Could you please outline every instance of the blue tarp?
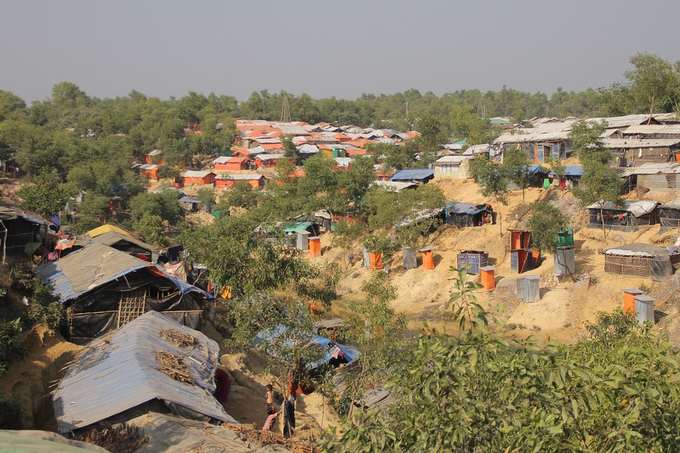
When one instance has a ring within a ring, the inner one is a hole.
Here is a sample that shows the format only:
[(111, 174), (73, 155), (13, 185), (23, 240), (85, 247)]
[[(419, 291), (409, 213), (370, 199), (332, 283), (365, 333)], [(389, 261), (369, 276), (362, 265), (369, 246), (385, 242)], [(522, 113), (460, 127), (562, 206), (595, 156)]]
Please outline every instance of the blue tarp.
[[(360, 357), (360, 352), (356, 349), (350, 346), (337, 343), (325, 337), (304, 333), (299, 333), (300, 344), (303, 347), (314, 345), (325, 349), (321, 358), (318, 360), (307, 364), (306, 368), (311, 370), (330, 362), (333, 348), (337, 346), (342, 352), (349, 364), (355, 361)], [(265, 342), (270, 344), (275, 342), (281, 336), (288, 331), (288, 327), (281, 324), (271, 328), (263, 330), (257, 334), (254, 340), (255, 344)], [(292, 349), (296, 346), (292, 338), (287, 338), (284, 343), (285, 346)]]
[(433, 170), (429, 169), (408, 169), (404, 170), (401, 170), (394, 175), (389, 179), (392, 181), (426, 181), (433, 178), (434, 174)]
[(527, 167), (527, 171), (528, 175), (548, 174), (548, 170), (547, 170), (539, 165), (532, 165)]
[(578, 177), (583, 176), (583, 167), (580, 165), (572, 165), (571, 166), (567, 166), (566, 165), (564, 174), (565, 176)]

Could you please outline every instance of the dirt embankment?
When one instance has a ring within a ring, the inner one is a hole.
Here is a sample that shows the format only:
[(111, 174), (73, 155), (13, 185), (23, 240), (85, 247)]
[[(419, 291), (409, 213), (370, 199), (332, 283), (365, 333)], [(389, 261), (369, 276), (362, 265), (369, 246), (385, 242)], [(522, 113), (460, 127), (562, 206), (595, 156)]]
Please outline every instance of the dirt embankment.
[(44, 325), (40, 324), (35, 326), (24, 334), (24, 342), (25, 354), (23, 358), (12, 363), (7, 371), (0, 379), (0, 394), (8, 395), (19, 403), (22, 411), (22, 426), (26, 429), (33, 429), (56, 430), (56, 422), (54, 418), (50, 393), (63, 375), (62, 370), (75, 356), (82, 348), (65, 340)]

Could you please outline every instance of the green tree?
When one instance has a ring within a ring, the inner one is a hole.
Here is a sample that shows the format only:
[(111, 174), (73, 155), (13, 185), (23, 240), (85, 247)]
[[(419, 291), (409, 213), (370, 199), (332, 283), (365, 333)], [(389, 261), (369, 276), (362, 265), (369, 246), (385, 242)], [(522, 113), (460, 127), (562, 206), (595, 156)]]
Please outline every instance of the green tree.
[(529, 184), (529, 177), (528, 173), (529, 161), (527, 154), (520, 149), (512, 148), (505, 151), (503, 155), (503, 160), (502, 169), (510, 180), (522, 190), (522, 200), (525, 201), (525, 191)]
[(133, 223), (134, 230), (140, 234), (143, 238), (146, 241), (153, 244), (167, 245), (169, 243), (163, 219), (159, 215), (148, 213), (144, 213), (141, 218), (140, 218)]
[(282, 140), (284, 151), (284, 155), (293, 162), (297, 164), (299, 162), (300, 158), (297, 148), (290, 137), (286, 136)]
[(239, 182), (222, 198), (227, 202), (225, 207), (227, 210), (231, 207), (238, 207), (248, 209), (255, 208), (261, 195), (256, 191), (246, 182)]
[(479, 303), (476, 292), (482, 287), (479, 283), (469, 280), (466, 268), (453, 269), (456, 273), (454, 280), (454, 285), (448, 301), (445, 308), (452, 310), (453, 317), (458, 323), (461, 330), (471, 329), (487, 325), (488, 321), (486, 316), (486, 312)]
[(25, 109), (26, 105), (23, 99), (8, 91), (0, 90), (0, 122), (1, 122), (7, 119), (12, 115)]
[(212, 208), (215, 203), (215, 192), (212, 188), (204, 187), (199, 189), (197, 193), (197, 197), (205, 207), (208, 212), (212, 212)]
[(655, 55), (646, 53), (638, 53), (629, 60), (635, 69), (626, 72), (626, 77), (631, 83), (631, 93), (635, 100), (638, 109), (655, 113), (659, 109), (668, 112), (672, 111), (677, 107), (680, 100), (680, 72), (676, 66)]
[(130, 211), (133, 222), (141, 219), (145, 214), (149, 214), (157, 216), (171, 225), (176, 225), (182, 218), (183, 212), (177, 200), (177, 194), (173, 191), (163, 191), (159, 193), (141, 193), (131, 198), (129, 203)]
[(49, 216), (60, 212), (69, 198), (69, 194), (62, 183), (60, 178), (56, 171), (42, 173), (33, 179), (31, 183), (22, 187), (16, 194), (22, 199), (21, 205), (23, 209), (36, 212), (44, 216)]
[(556, 247), (558, 233), (567, 226), (567, 220), (560, 210), (556, 207), (548, 202), (538, 202), (532, 206), (531, 216), (529, 220), (529, 226), (532, 232), (532, 243), (541, 250), (546, 251), (554, 252)]

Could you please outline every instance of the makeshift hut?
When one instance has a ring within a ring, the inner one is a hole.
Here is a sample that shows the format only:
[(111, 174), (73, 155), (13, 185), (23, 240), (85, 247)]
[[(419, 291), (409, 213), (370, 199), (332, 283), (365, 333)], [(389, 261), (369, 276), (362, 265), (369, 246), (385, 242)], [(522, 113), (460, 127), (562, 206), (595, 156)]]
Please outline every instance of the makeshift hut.
[(602, 145), (609, 150), (615, 155), (621, 167), (638, 166), (644, 163), (665, 163), (671, 161), (676, 153), (680, 150), (680, 139), (674, 138), (652, 139), (619, 138), (610, 137), (602, 139)]
[(639, 186), (655, 191), (668, 192), (676, 191), (680, 189), (680, 164), (674, 163), (647, 163), (636, 167), (627, 168), (621, 175), (623, 178), (627, 178), (627, 186), (630, 191)]
[(138, 168), (140, 175), (147, 179), (155, 181), (159, 180), (159, 176), (160, 166), (157, 164), (151, 164), (147, 163), (139, 166)]
[(212, 161), (214, 171), (218, 172), (221, 171), (236, 171), (243, 170), (247, 169), (249, 164), (251, 161), (248, 157), (240, 156), (220, 156)]
[(476, 205), (472, 204), (452, 202), (445, 205), (444, 212), (445, 223), (462, 227), (470, 227), (481, 226), (488, 223), (495, 224), (496, 215), (491, 206), (487, 204), (480, 204)]
[(162, 158), (162, 154), (163, 154), (162, 150), (156, 149), (155, 149), (150, 152), (144, 155), (144, 160), (145, 164), (161, 164), (163, 163)]
[(215, 175), (216, 174), (209, 170), (188, 170), (180, 174), (181, 181), (183, 186), (200, 185), (208, 185), (214, 183)]
[(387, 191), (394, 192), (400, 192), (407, 189), (414, 189), (418, 187), (418, 184), (413, 182), (406, 182), (382, 180), (376, 180), (370, 185), (375, 187), (379, 187)]
[(680, 228), (680, 200), (676, 200), (670, 203), (662, 205), (658, 207), (659, 219), (662, 229), (676, 228)]
[(404, 169), (406, 170), (401, 170), (394, 174), (390, 179), (390, 181), (412, 182), (422, 184), (429, 182), (430, 180), (434, 178), (434, 174), (433, 170), (429, 169)]
[(583, 167), (580, 165), (569, 165), (564, 167), (564, 171), (561, 176), (552, 171), (550, 172), (549, 177), (558, 180), (560, 189), (565, 190), (565, 189), (578, 186), (579, 183), (583, 175)]
[(178, 203), (185, 211), (190, 212), (198, 212), (202, 204), (201, 200), (196, 197), (186, 195), (179, 198)]
[(437, 178), (454, 179), (465, 179), (469, 177), (469, 161), (475, 156), (448, 155), (438, 158), (434, 164), (434, 174)]
[(208, 301), (212, 299), (209, 294), (166, 273), (151, 263), (134, 257), (126, 253), (102, 244), (93, 243), (57, 261), (46, 263), (38, 267), (37, 275), (43, 282), (51, 285), (55, 295), (66, 309), (67, 329), (69, 338), (75, 342), (85, 342), (118, 328), (150, 310), (162, 311), (183, 324), (194, 328), (199, 326)]
[(48, 226), (51, 223), (37, 214), (12, 207), (4, 206), (0, 206), (0, 258), (3, 264), (8, 256), (22, 256), (28, 252), (29, 255), (42, 246), (46, 244), (48, 237)]
[(158, 254), (158, 248), (133, 237), (129, 235), (125, 235), (115, 231), (111, 231), (92, 238), (88, 236), (81, 238), (77, 241), (76, 246), (83, 247), (93, 243), (109, 246), (115, 249), (136, 257), (145, 261), (155, 261), (153, 258)]
[(674, 267), (680, 262), (680, 248), (675, 247), (665, 248), (655, 246), (647, 244), (632, 244), (608, 249), (604, 251), (605, 261), (605, 272), (625, 275), (629, 275), (658, 278), (671, 275), (674, 271)]
[(265, 184), (265, 178), (263, 175), (256, 173), (235, 173), (233, 174), (222, 174), (217, 176), (215, 180), (215, 188), (222, 189), (226, 189), (234, 187), (237, 183), (246, 183), (252, 188), (257, 190), (263, 188)]
[(312, 237), (320, 235), (320, 229), (319, 225), (314, 222), (308, 221), (301, 221), (290, 224), (284, 226), (284, 235), (296, 235), (299, 233), (307, 232)]
[(172, 413), (185, 418), (232, 423), (239, 423), (224, 411), (224, 407), (212, 395), (220, 392), (215, 377), (219, 359), (219, 347), (217, 343), (200, 332), (183, 326), (167, 316), (151, 310), (120, 329), (90, 343), (67, 368), (53, 395), (53, 407), (59, 433), (68, 433), (102, 422), (114, 423), (125, 422), (146, 412)]
[(610, 229), (615, 229), (627, 231), (634, 230), (641, 226), (658, 224), (658, 203), (654, 201), (644, 200), (642, 201), (625, 201), (620, 205), (610, 202), (597, 202), (587, 207), (589, 218), (589, 222), (588, 226), (592, 228), (600, 228), (603, 226)]
[(257, 168), (271, 168), (275, 167), (280, 159), (284, 159), (287, 157), (282, 153), (280, 154), (262, 153), (255, 156), (255, 164)]
[(457, 256), (457, 269), (465, 269), (468, 274), (476, 275), (480, 274), (481, 268), (488, 265), (488, 252), (476, 250), (462, 250)]

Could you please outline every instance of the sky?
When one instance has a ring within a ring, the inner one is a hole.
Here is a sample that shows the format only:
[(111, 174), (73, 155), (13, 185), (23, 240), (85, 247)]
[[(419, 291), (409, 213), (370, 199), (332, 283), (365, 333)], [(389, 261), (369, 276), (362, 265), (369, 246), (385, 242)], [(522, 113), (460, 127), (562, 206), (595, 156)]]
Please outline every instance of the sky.
[(134, 89), (157, 97), (181, 96), (190, 91), (231, 95), (243, 100), (254, 90), (286, 91), (321, 97), (355, 98), (363, 93), (391, 93), (412, 88), (439, 94), (460, 89), (494, 90), (506, 86), (522, 90), (552, 92), (559, 87), (569, 90), (600, 87), (624, 80), (630, 57), (637, 52), (650, 52), (673, 61), (680, 60), (677, 20), (680, 15), (679, 0), (541, 0), (344, 0), (340, 1), (280, 0), (219, 1), (215, 0), (2, 0), (0, 11), (0, 89), (9, 90), (29, 101), (48, 98), (53, 84), (65, 80), (74, 82), (93, 97), (124, 96)]

